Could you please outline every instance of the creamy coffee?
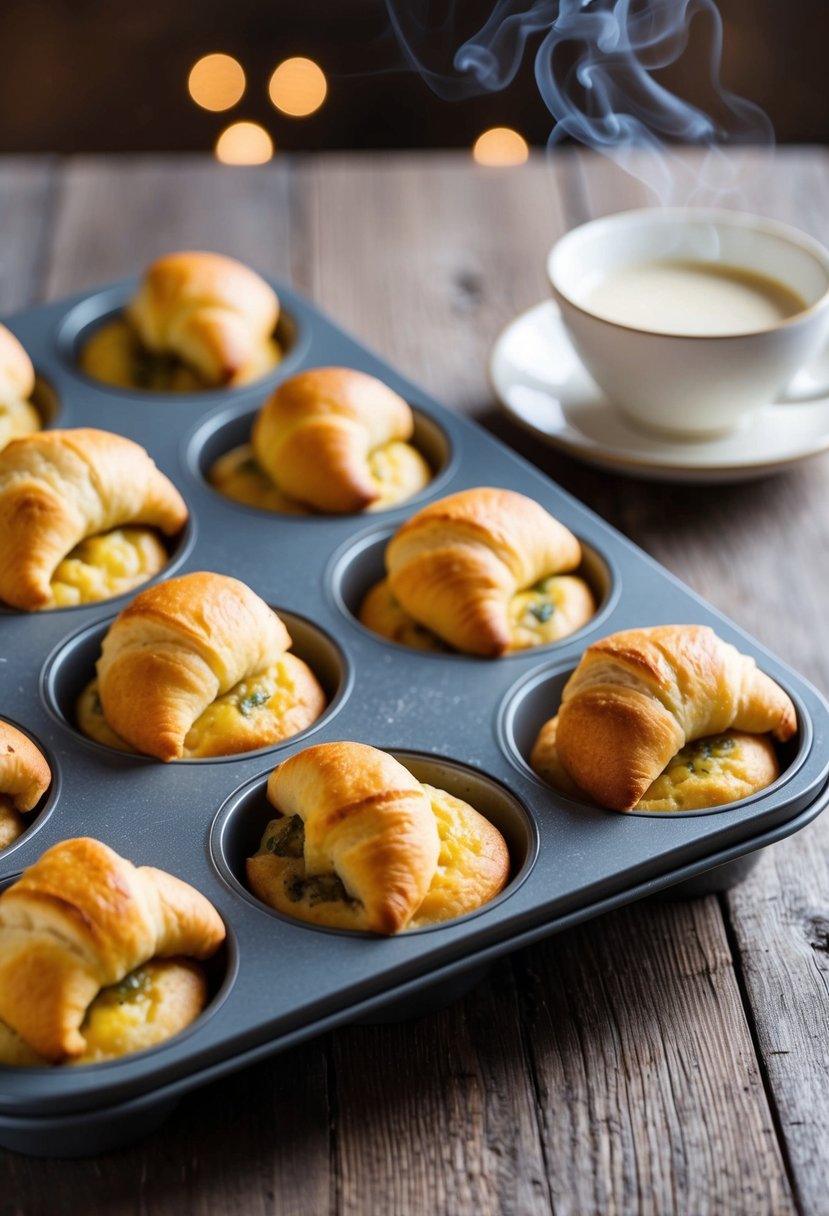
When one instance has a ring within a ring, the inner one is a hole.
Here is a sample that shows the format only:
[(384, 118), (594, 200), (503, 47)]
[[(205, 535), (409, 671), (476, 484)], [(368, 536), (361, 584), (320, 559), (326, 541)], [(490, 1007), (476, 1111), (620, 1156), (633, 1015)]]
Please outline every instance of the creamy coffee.
[(704, 336), (733, 335), (766, 330), (808, 307), (801, 297), (782, 283), (759, 273), (734, 266), (694, 261), (668, 260), (627, 265), (612, 270), (586, 296), (583, 306), (597, 316), (630, 327), (663, 334)]

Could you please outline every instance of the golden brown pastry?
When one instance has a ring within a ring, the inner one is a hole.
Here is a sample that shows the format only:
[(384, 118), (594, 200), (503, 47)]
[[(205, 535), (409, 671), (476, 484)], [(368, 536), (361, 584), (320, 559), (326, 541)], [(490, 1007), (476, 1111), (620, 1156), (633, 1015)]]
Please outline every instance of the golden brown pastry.
[(51, 783), (51, 772), (48, 764), (38, 748), (30, 739), (10, 723), (0, 720), (0, 849), (6, 848), (25, 831), (26, 823), (23, 816), (35, 808)]
[(632, 810), (675, 755), (688, 743), (733, 729), (754, 734), (770, 734), (780, 742), (789, 739), (797, 729), (795, 709), (788, 695), (747, 656), (741, 654), (706, 626), (681, 625), (629, 630), (614, 634), (589, 646), (563, 690), (555, 737), (557, 755), (572, 780), (598, 805), (619, 810)]
[(170, 874), (151, 867), (135, 867), (103, 843), (90, 838), (76, 838), (53, 846), (12, 885), (0, 894), (0, 1018), (36, 1052), (51, 1062), (82, 1055), (88, 1047), (81, 1029), (87, 1010), (101, 989), (117, 984), (148, 960), (181, 955), (198, 959), (210, 958), (225, 938), (225, 928), (216, 910), (199, 892)]
[(81, 367), (89, 375), (115, 385), (167, 391), (188, 391), (213, 386), (236, 386), (258, 378), (274, 367), (282, 355), (274, 336), (280, 306), (274, 290), (253, 270), (230, 257), (208, 252), (178, 252), (161, 257), (148, 268), (136, 296), (127, 304), (123, 318), (107, 324), (93, 334), (81, 355)]
[(317, 745), (291, 757), (275, 769), (268, 782), (268, 798), (281, 814), (267, 825), (259, 852), (247, 861), (248, 881), (254, 893), (277, 910), (313, 924), (388, 934), (461, 915), (492, 899), (508, 881), (509, 857), (505, 842), (493, 825), (461, 799), (417, 781), (408, 769), (386, 753), (360, 743), (340, 742)]
[(362, 624), (376, 634), (398, 644), (422, 651), (447, 654), (452, 649), (434, 633), (416, 621), (402, 606), (391, 591), (388, 578), (384, 578), (374, 585), (366, 594), (359, 608), (359, 619)]
[(408, 403), (377, 378), (351, 368), (325, 367), (301, 371), (278, 386), (256, 417), (250, 443), (222, 456), (210, 473), (211, 484), (227, 496), (255, 507), (292, 513), (311, 511), (333, 514), (385, 508), (418, 492), (431, 479), (431, 468), (410, 442), (415, 423)]
[(595, 612), (595, 600), (585, 580), (566, 574), (579, 566), (582, 556), (579, 541), (538, 503), (512, 490), (490, 488), (464, 490), (427, 506), (402, 525), (386, 547), (387, 579), (369, 592), (360, 610), (360, 620), (369, 628), (397, 641), (412, 637), (416, 646), (421, 645), (410, 621), (430, 631), (449, 646), (467, 653), (490, 657), (555, 641), (582, 626)]
[(97, 681), (85, 689), (78, 706), (79, 725), (92, 737), (112, 746), (128, 746), (163, 760), (233, 754), (266, 746), (301, 731), (319, 716), (325, 705), (325, 694), (310, 669), (297, 657), (286, 653), (292, 641), (279, 616), (244, 583), (221, 574), (198, 572), (165, 581), (143, 591), (116, 617), (105, 638), (97, 665)]
[[(699, 739), (687, 744), (673, 757), (631, 810), (679, 812), (724, 806), (745, 798), (769, 786), (780, 775), (779, 762), (773, 745), (768, 735), (753, 735), (742, 731), (728, 730), (720, 734)], [(573, 798), (591, 801), (573, 780), (561, 762), (556, 746), (557, 716), (543, 725), (530, 756), (531, 765), (538, 775), (559, 791)]]
[[(102, 989), (89, 1006), (79, 1029), (86, 1045), (83, 1053), (64, 1062), (75, 1065), (93, 1063), (118, 1058), (154, 1046), (174, 1036), (191, 1024), (204, 1008), (208, 994), (206, 977), (202, 965), (192, 960), (176, 958), (151, 960), (132, 971), (118, 983)], [(0, 1065), (25, 1066), (44, 1066), (50, 1063), (5, 1023), (0, 1022)]]
[(440, 849), (437, 866), (427, 893), (409, 924), (408, 928), (420, 928), (466, 914), (491, 901), (506, 886), (510, 871), (510, 858), (505, 839), (494, 825), (470, 805), (446, 791), (423, 783), (422, 788), (429, 799), (438, 830)]
[(13, 439), (40, 429), (42, 424), (39, 412), (31, 401), (35, 386), (35, 372), (28, 355), (16, 337), (0, 323), (0, 451)]
[[(52, 430), (14, 440), (0, 455), (0, 599), (17, 608), (29, 611), (57, 604), (53, 578), (64, 588), (73, 573), (60, 565), (86, 538), (99, 537), (125, 524), (146, 525), (171, 536), (180, 531), (189, 516), (181, 495), (140, 445), (119, 435), (91, 428), (77, 428), (68, 430)], [(138, 568), (134, 576), (140, 582), (148, 569), (155, 574), (152, 549), (142, 562), (140, 550), (131, 565)], [(129, 589), (134, 583), (125, 575), (119, 579), (117, 573), (96, 590)], [(85, 587), (81, 579), (77, 598), (96, 598), (94, 580)], [(157, 543), (156, 556), (167, 553)]]

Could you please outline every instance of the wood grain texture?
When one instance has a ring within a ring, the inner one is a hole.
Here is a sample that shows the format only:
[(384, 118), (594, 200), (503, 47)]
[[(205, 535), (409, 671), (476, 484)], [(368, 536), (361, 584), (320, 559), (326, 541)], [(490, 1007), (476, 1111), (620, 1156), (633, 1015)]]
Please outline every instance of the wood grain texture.
[[(648, 904), (603, 918), (498, 965), (493, 978), (451, 1010), (398, 1026), (350, 1028), (188, 1097), (167, 1125), (140, 1146), (93, 1161), (43, 1162), (0, 1152), (0, 1216), (74, 1212), (82, 1206), (118, 1214), (321, 1213), (702, 1213), (825, 1212), (825, 1137), (829, 1125), (827, 961), (829, 823), (821, 823), (774, 850), (745, 885), (726, 898), (687, 905)], [(161, 251), (187, 245), (218, 248), (294, 282), (341, 323), (449, 405), (484, 422), (825, 690), (829, 689), (825, 620), (829, 458), (814, 459), (780, 478), (713, 490), (646, 483), (590, 469), (532, 441), (499, 414), (486, 378), (486, 356), (502, 325), (546, 294), (544, 255), (558, 233), (592, 214), (642, 204), (648, 194), (598, 160), (569, 152), (500, 174), (451, 155), (314, 157), (253, 170), (229, 170), (195, 158), (84, 159), (60, 169), (38, 162), (0, 166), (0, 206), (15, 242), (0, 264), (0, 306), (11, 309), (133, 272)], [(829, 242), (826, 153), (784, 152), (764, 192), (743, 205), (792, 220)]]
[(713, 897), (687, 903), (640, 905), (612, 914), (518, 957), (525, 1029), (537, 1082), (555, 1213), (651, 1214), (741, 1212), (774, 1216), (794, 1210), (716, 903)]
[(0, 1213), (4, 1216), (74, 1216), (83, 1211), (119, 1216), (225, 1216), (316, 1216), (330, 1211), (329, 1139), (326, 1050), (324, 1041), (285, 1054), (186, 1098), (160, 1130), (133, 1147), (89, 1159), (63, 1160), (33, 1159), (0, 1150)]
[(41, 299), (44, 292), (44, 252), (49, 248), (49, 235), (57, 200), (57, 164), (48, 158), (19, 157), (0, 163), (0, 224), (2, 228), (2, 243), (0, 247), (0, 314), (23, 308)]
[(541, 1148), (532, 1080), (526, 1066), (517, 995), (509, 963), (500, 963), (489, 980), (461, 1002), (428, 1018), (392, 1026), (350, 1028), (333, 1036), (336, 1083), (336, 1140), (340, 1202), (337, 1210), (347, 1216), (361, 1216), (365, 1213), (518, 1213), (528, 1216), (550, 1213), (550, 1189)]
[(206, 158), (190, 156), (169, 157), (79, 158), (68, 163), (61, 176), (60, 200), (49, 242), (51, 252), (46, 294), (51, 298), (92, 287), (113, 279), (137, 273), (155, 257), (177, 249), (208, 249), (238, 257), (264, 272), (289, 278), (291, 245), (289, 196), (290, 162), (260, 168), (232, 169), (225, 172)]
[(309, 228), (309, 245), (314, 254), (301, 285), (347, 329), (444, 402), (461, 411), (476, 414), (492, 399), (486, 373), (488, 350), (503, 324), (545, 294), (544, 253), (564, 229), (559, 180), (542, 157), (505, 172), (486, 170), (450, 153), (418, 157), (397, 154), (314, 159), (303, 172), (301, 196)]

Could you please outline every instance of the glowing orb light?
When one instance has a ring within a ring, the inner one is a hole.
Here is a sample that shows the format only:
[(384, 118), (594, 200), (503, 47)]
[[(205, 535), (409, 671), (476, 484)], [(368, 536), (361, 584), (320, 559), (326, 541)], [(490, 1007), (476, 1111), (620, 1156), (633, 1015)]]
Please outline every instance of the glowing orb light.
[(506, 127), (494, 127), (483, 132), (475, 141), (472, 150), (473, 159), (481, 165), (494, 166), (512, 166), (524, 163), (528, 159), (529, 151), (527, 141), (516, 130)]
[(321, 107), (327, 95), (327, 81), (324, 73), (317, 63), (305, 57), (292, 57), (281, 62), (271, 76), (268, 90), (270, 99), (274, 106), (284, 114), (294, 117), (304, 117), (313, 113)]
[(219, 53), (212, 53), (201, 58), (192, 66), (188, 79), (188, 90), (193, 100), (202, 108), (213, 111), (223, 111), (235, 105), (243, 96), (246, 85), (245, 73), (240, 63), (230, 55)]
[(230, 165), (257, 165), (267, 163), (274, 155), (274, 146), (271, 137), (263, 127), (256, 123), (245, 121), (241, 121), (232, 124), (223, 130), (215, 144), (215, 155), (220, 162)]

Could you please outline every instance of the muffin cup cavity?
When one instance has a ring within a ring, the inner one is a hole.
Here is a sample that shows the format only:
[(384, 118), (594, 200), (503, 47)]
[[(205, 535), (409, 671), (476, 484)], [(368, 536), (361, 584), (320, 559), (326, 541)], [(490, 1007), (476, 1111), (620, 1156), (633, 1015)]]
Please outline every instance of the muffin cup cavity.
[[(76, 707), (79, 696), (95, 674), (95, 667), (106, 634), (115, 617), (87, 626), (58, 646), (47, 659), (41, 677), (41, 697), (52, 716), (85, 745), (109, 757), (115, 757), (127, 764), (144, 763), (163, 764), (154, 757), (142, 753), (121, 751), (91, 739), (78, 728), (76, 717)], [(324, 725), (338, 712), (351, 690), (353, 679), (351, 667), (339, 647), (318, 627), (302, 617), (275, 607), (289, 632), (293, 644), (290, 651), (310, 667), (326, 694), (327, 705), (320, 717), (301, 732), (266, 747), (229, 755), (173, 760), (171, 764), (199, 765), (243, 760), (287, 747), (307, 737)]]
[(48, 764), (51, 772), (51, 782), (35, 807), (31, 811), (21, 814), (25, 825), (21, 834), (5, 847), (0, 847), (0, 870), (7, 870), (16, 866), (18, 849), (30, 842), (35, 834), (40, 830), (51, 815), (60, 795), (61, 773), (56, 759), (36, 735), (20, 722), (3, 715), (1, 720), (20, 731), (38, 748)]
[[(264, 397), (254, 409), (219, 411), (199, 425), (187, 441), (185, 455), (186, 462), (193, 473), (204, 481), (217, 496), (231, 507), (255, 512), (259, 515), (272, 515), (288, 521), (299, 518), (331, 521), (341, 516), (311, 512), (295, 514), (246, 505), (224, 495), (211, 484), (209, 478), (211, 470), (220, 458), (233, 450), (249, 443), (255, 418), (264, 402)], [(432, 479), (419, 492), (380, 511), (359, 513), (358, 518), (369, 517), (416, 504), (434, 493), (435, 487), (444, 483), (454, 462), (453, 450), (446, 432), (427, 415), (413, 406), (414, 430), (411, 442), (424, 458), (432, 470)]]
[(65, 364), (81, 379), (97, 386), (109, 393), (132, 396), (138, 395), (149, 401), (158, 400), (168, 406), (170, 399), (184, 401), (210, 394), (238, 393), (268, 384), (276, 378), (282, 376), (286, 367), (294, 366), (310, 339), (297, 319), (291, 314), (281, 310), (274, 336), (282, 349), (282, 357), (277, 365), (262, 376), (243, 385), (228, 387), (210, 386), (186, 392), (167, 392), (111, 385), (87, 374), (80, 366), (81, 353), (94, 333), (107, 324), (121, 319), (124, 307), (134, 292), (129, 285), (119, 284), (105, 290), (93, 293), (75, 305), (61, 321), (57, 338), (58, 349)]
[[(596, 804), (587, 800), (577, 799), (557, 789), (535, 772), (530, 763), (530, 755), (541, 727), (558, 712), (564, 687), (575, 669), (571, 665), (548, 664), (524, 677), (511, 688), (503, 700), (498, 713), (497, 730), (500, 746), (509, 759), (522, 773), (556, 792), (556, 797), (572, 805), (588, 806), (595, 812)], [(805, 760), (812, 746), (813, 728), (804, 706), (791, 689), (786, 688), (797, 709), (798, 731), (792, 739), (785, 743), (773, 742), (780, 766), (780, 775), (773, 783), (746, 798), (714, 807), (683, 811), (656, 811), (634, 810), (623, 812), (607, 809), (609, 815), (623, 814), (646, 818), (675, 819), (722, 813), (765, 797), (791, 779)]]
[[(444, 790), (467, 802), (498, 829), (506, 842), (510, 857), (510, 876), (506, 886), (494, 899), (461, 917), (422, 927), (403, 931), (406, 936), (433, 932), (480, 915), (498, 906), (513, 893), (529, 874), (537, 855), (538, 837), (534, 821), (519, 799), (493, 778), (456, 761), (428, 754), (389, 749), (390, 753), (420, 781)], [(284, 915), (261, 901), (248, 889), (245, 860), (258, 851), (265, 827), (277, 813), (266, 797), (270, 770), (247, 782), (232, 794), (221, 807), (212, 825), (210, 843), (211, 856), (219, 873), (232, 889), (258, 908), (281, 920), (311, 931), (375, 940), (371, 934), (318, 926)]]
[(536, 647), (512, 652), (494, 660), (453, 650), (419, 651), (369, 630), (359, 619), (360, 608), (368, 592), (385, 577), (385, 549), (397, 529), (381, 524), (350, 541), (335, 554), (328, 571), (328, 579), (335, 602), (349, 621), (377, 642), (431, 657), (489, 663), (495, 661), (502, 663), (512, 659), (547, 653), (552, 649), (568, 645), (596, 629), (607, 618), (620, 594), (620, 577), (614, 565), (594, 547), (582, 541), (582, 563), (574, 573), (584, 579), (592, 590), (597, 606), (595, 614), (580, 628), (556, 640)]
[[(186, 559), (195, 544), (197, 529), (195, 517), (191, 510), (185, 525), (176, 535), (169, 537), (156, 530), (156, 535), (168, 554), (167, 560), (161, 569), (142, 582), (127, 590), (106, 598), (69, 605), (56, 606), (29, 613), (0, 602), (0, 615), (9, 614), (26, 617), (36, 617), (43, 614), (49, 615), (99, 607), (104, 608), (121, 605), (154, 582), (171, 577)], [(121, 527), (126, 528), (143, 526), (126, 521)]]

